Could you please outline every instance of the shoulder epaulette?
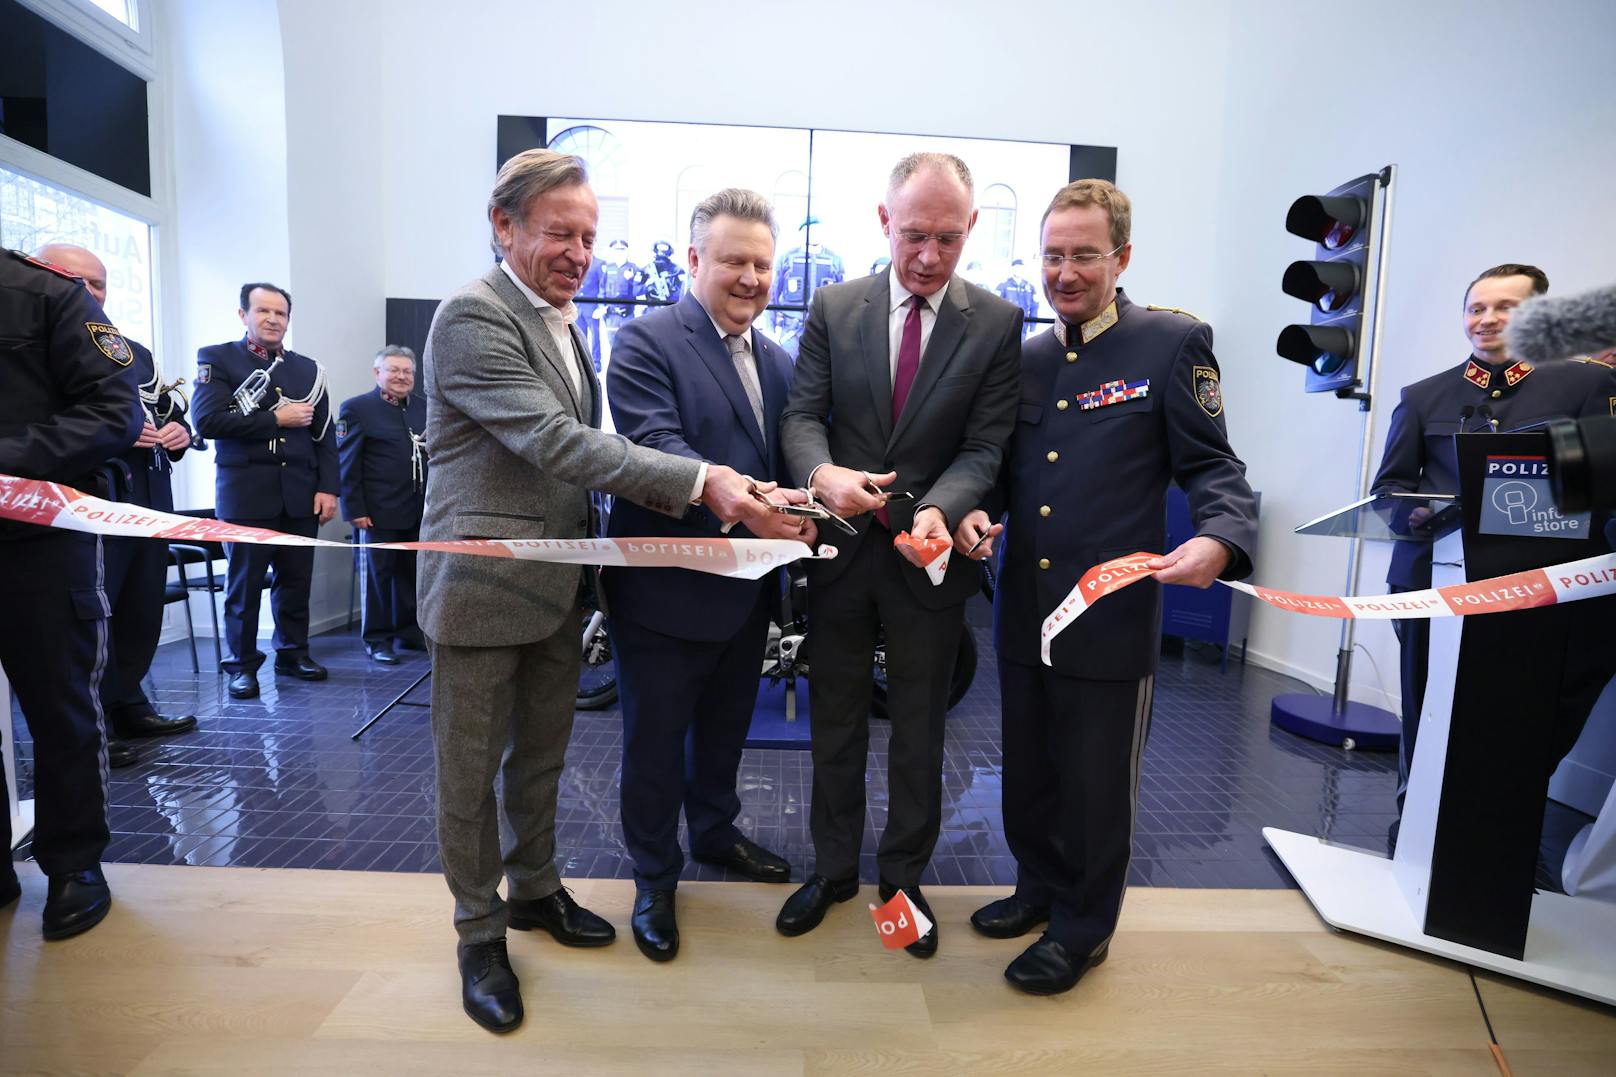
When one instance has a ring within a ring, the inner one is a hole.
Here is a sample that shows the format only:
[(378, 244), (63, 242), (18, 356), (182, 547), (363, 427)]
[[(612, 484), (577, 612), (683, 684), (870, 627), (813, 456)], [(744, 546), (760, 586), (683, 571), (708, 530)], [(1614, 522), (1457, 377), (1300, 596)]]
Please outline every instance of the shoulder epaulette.
[(15, 258), (30, 265), (50, 272), (66, 279), (77, 282), (83, 282), (81, 277), (59, 266), (36, 258), (19, 251), (7, 249), (7, 252)]
[(1607, 368), (1616, 369), (1616, 355), (1608, 352), (1596, 355), (1572, 357), (1571, 361), (1584, 364), (1599, 365)]
[(1167, 312), (1184, 316), (1196, 321), (1202, 321), (1199, 317), (1187, 311), (1178, 308), (1154, 305), (1147, 305), (1147, 309), (1152, 311)]

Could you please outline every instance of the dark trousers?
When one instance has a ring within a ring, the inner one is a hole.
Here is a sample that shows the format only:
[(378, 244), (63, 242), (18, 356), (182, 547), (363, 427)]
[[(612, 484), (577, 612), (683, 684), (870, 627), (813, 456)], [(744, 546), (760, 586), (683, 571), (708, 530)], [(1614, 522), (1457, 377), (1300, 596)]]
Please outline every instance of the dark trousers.
[[(1394, 620), (1392, 624), (1400, 646), (1400, 672), (1401, 720), (1398, 763), (1399, 777), (1396, 795), (1396, 811), (1401, 814), (1406, 795), (1417, 738), (1428, 672), (1430, 621), (1423, 618)], [(1394, 585), (1390, 589), (1391, 593), (1402, 593), (1413, 588)]]
[(736, 788), (737, 775), (756, 700), (767, 637), (768, 610), (761, 587), (758, 601), (743, 627), (727, 641), (705, 642), (674, 638), (620, 618), (610, 622), (625, 731), (621, 783), (621, 813), (625, 844), (634, 862), (636, 884), (643, 889), (673, 889), (685, 862), (676, 835), (682, 803), (694, 856), (719, 855), (732, 846), (741, 834), (734, 824), (741, 808)]
[(422, 637), (416, 619), (416, 557), (413, 552), (368, 549), (369, 543), (412, 542), (419, 539), (419, 528), (403, 529), (373, 528), (359, 533), (366, 548), (359, 553), (360, 572), (363, 579), (361, 631), (367, 648), (388, 650), (395, 639), (417, 641)]
[[(5, 595), (9, 615), (0, 618), (0, 658), (33, 738), (35, 755), (35, 805), (34, 856), (46, 876), (95, 868), (108, 842), (106, 735), (99, 690), (107, 662), (108, 614), (100, 540), (95, 536), (43, 530), (38, 536), (0, 543), (0, 593)], [(0, 849), (5, 849), (8, 871), (12, 836), (9, 812), (0, 812)]]
[[(313, 562), (313, 548), (227, 542), (227, 583), (225, 605), (226, 656), (221, 667), (231, 674), (244, 671), (255, 672), (265, 659), (256, 646), (261, 592), (266, 574), (273, 564), (275, 572), (271, 595), (275, 626), (273, 645), (277, 652), (292, 661), (308, 654), (309, 601)], [(313, 538), (319, 525), (316, 516), (294, 517), (283, 514), (274, 518), (228, 521), (245, 526), (264, 528)]]
[(1092, 954), (1111, 939), (1119, 916), (1131, 852), (1140, 770), (1151, 715), (1153, 679), (1102, 681), (1065, 676), (1045, 667), (1020, 665), (1000, 658), (999, 666), (1003, 721), (1003, 803), (1006, 840), (1018, 863), (1017, 895), (1028, 904), (1051, 907), (1048, 935), (1076, 954)]
[(888, 769), (888, 819), (876, 848), (880, 878), (895, 886), (917, 885), (936, 844), (941, 818), (941, 776), (948, 691), (964, 621), (964, 602), (938, 611), (921, 606), (899, 571), (901, 559), (885, 529), (873, 523), (842, 574), (827, 583), (810, 580), (808, 633), (813, 780), (810, 826), (819, 873), (836, 880), (857, 877), (866, 814), (865, 773), (867, 762), (876, 634), (885, 628), (890, 735)]
[(110, 656), (100, 695), (105, 714), (111, 721), (138, 717), (152, 711), (141, 683), (148, 671), (160, 639), (164, 607), (164, 592), (168, 566), (168, 544), (161, 540), (111, 537), (103, 539), (106, 591), (112, 613), (109, 628)]

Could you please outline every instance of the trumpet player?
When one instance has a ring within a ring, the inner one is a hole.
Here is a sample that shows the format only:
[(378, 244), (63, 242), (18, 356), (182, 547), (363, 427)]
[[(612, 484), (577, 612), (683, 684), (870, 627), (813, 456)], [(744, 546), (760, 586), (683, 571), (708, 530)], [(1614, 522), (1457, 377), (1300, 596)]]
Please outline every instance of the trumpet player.
[[(109, 652), (99, 691), (108, 728), (108, 762), (114, 768), (139, 761), (127, 740), (184, 733), (196, 727), (195, 716), (166, 717), (157, 713), (141, 686), (161, 636), (167, 568), (166, 544), (159, 540), (109, 536), (103, 540), (104, 586), (111, 615), (108, 627)], [(106, 462), (103, 472), (111, 478), (111, 499), (172, 512), (171, 470), (193, 442), (185, 416), (185, 400), (176, 383), (165, 383), (160, 363), (146, 347), (129, 339), (143, 413), (143, 428), (134, 443)], [(87, 248), (57, 242), (39, 249), (38, 257), (79, 277), (87, 290), (103, 308), (107, 306), (108, 272), (101, 259)]]
[[(229, 522), (310, 537), (335, 514), (338, 502), (338, 455), (322, 365), (283, 346), (292, 308), (289, 292), (270, 283), (248, 283), (241, 288), (238, 315), (246, 328), (242, 340), (199, 349), (193, 410), (197, 433), (216, 443), (216, 514)], [(313, 559), (312, 547), (229, 544), (225, 611), (226, 656), (222, 666), (230, 676), (228, 691), (233, 699), (258, 697), (257, 671), (265, 657), (255, 646), (260, 597), (267, 570), (275, 566), (271, 597), (274, 619), (275, 673), (308, 681), (325, 680), (328, 671), (308, 655), (308, 618)]]

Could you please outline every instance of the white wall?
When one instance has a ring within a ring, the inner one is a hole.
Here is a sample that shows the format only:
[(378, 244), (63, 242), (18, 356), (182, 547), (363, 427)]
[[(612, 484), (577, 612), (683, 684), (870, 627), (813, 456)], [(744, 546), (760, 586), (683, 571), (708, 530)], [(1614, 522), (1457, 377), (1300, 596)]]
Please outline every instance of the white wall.
[[(1278, 328), (1306, 313), (1277, 286), (1284, 266), (1307, 249), (1282, 231), (1290, 200), (1392, 161), (1401, 166), (1376, 453), (1397, 387), (1463, 357), (1459, 294), (1478, 268), (1509, 259), (1542, 263), (1561, 292), (1605, 281), (1598, 263), (1616, 228), (1601, 191), (1616, 164), (1616, 98), (1603, 86), (1616, 9), (1596, 0), (1526, 6), (1447, 0), (1416, 5), (1354, 4), (1353, 24), (1381, 28), (1372, 46), (1292, 5), (1263, 0), (1113, 4), (1032, 0), (989, 8), (966, 1), (787, 5), (624, 3), (607, 8), (494, 0), (456, 11), (434, 0), (280, 0), (266, 25), (267, 0), (223, 9), (193, 0), (168, 0), (190, 26), (174, 38), (176, 62), (211, 105), (190, 105), (191, 146), (177, 164), (181, 218), (251, 224), (241, 243), (202, 235), (196, 281), (242, 279), (246, 249), (280, 257), (296, 299), (294, 346), (327, 362), (337, 397), (365, 389), (368, 355), (381, 340), (384, 296), (439, 298), (488, 267), (484, 205), (493, 170), (497, 114), (574, 115), (965, 135), (1119, 145), (1119, 183), (1136, 200), (1135, 259), (1123, 282), (1138, 300), (1190, 309), (1216, 326), (1233, 437), (1266, 501), (1259, 579), (1275, 587), (1336, 593), (1345, 574), (1345, 543), (1290, 536), (1291, 526), (1351, 498), (1358, 417), (1351, 404), (1301, 394), (1301, 370), (1272, 354)], [(1252, 646), (1264, 661), (1324, 684), (1333, 675), (1336, 625), (1259, 611)], [(218, 105), (261, 93), (284, 155), (253, 176), (204, 154), (197, 130), (228, 140)], [(284, 129), (274, 127), (274, 75), (240, 61), (245, 41), (260, 56), (278, 36), (285, 49)], [(347, 565), (325, 561), (314, 619), (346, 605)], [(1362, 632), (1395, 696), (1395, 646), (1383, 625)], [(1375, 701), (1373, 672), (1359, 662), (1355, 697)], [(1385, 554), (1371, 549), (1364, 588), (1377, 591)], [(200, 314), (185, 324), (198, 345), (238, 331), (204, 331)], [(1346, 83), (1328, 97), (1313, 88), (1339, 68)], [(1332, 107), (1362, 118), (1325, 131)], [(283, 211), (272, 188), (277, 167), (284, 178)]]

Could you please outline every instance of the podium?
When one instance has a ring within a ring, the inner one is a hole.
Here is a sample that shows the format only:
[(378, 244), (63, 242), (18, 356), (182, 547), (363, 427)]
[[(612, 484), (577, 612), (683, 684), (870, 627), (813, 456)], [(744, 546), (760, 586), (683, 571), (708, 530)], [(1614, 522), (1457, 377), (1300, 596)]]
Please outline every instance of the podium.
[[(1604, 610), (1606, 599), (1486, 615), (1432, 619), (1429, 676), (1395, 858), (1338, 846), (1312, 836), (1264, 827), (1263, 834), (1322, 917), (1331, 925), (1616, 1005), (1616, 904), (1533, 890), (1535, 867), (1550, 774), (1568, 742), (1560, 722), (1564, 698), (1576, 694), (1578, 634)], [(1588, 519), (1559, 514), (1548, 495), (1546, 434), (1457, 434), (1460, 487), (1456, 503), (1431, 498), (1426, 513), (1362, 512), (1363, 501), (1335, 515), (1367, 517), (1358, 534), (1421, 523), (1434, 542), (1433, 587), (1474, 581), (1598, 554)], [(1334, 526), (1360, 526), (1342, 518)]]

